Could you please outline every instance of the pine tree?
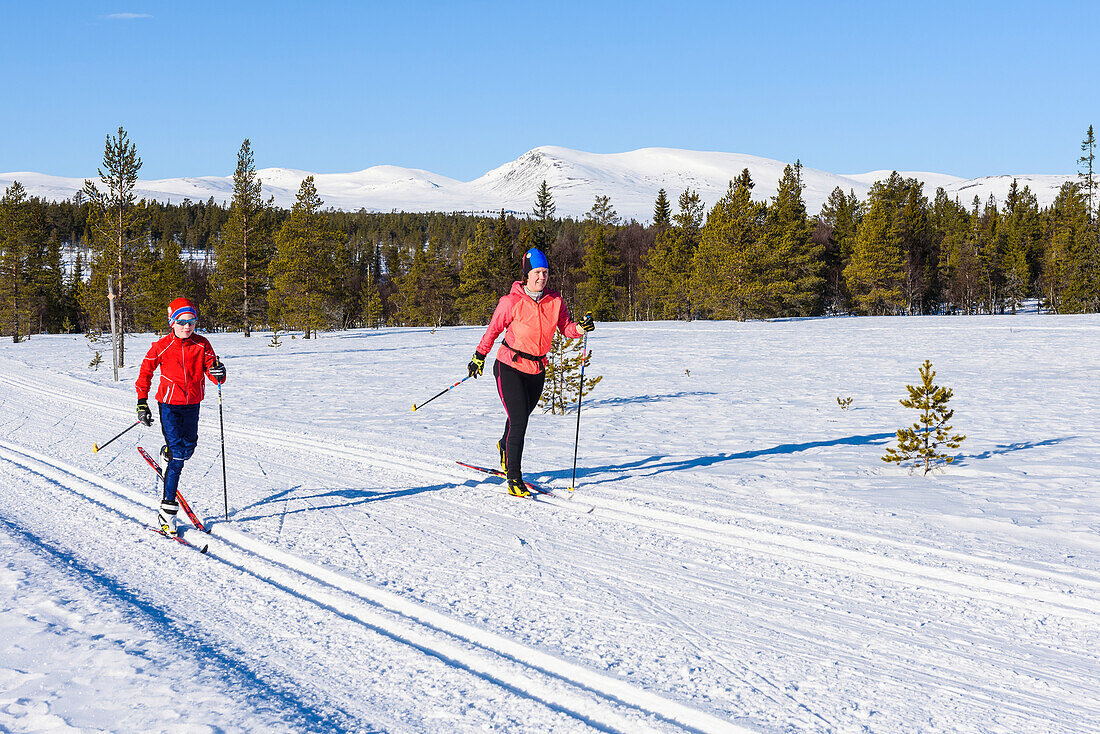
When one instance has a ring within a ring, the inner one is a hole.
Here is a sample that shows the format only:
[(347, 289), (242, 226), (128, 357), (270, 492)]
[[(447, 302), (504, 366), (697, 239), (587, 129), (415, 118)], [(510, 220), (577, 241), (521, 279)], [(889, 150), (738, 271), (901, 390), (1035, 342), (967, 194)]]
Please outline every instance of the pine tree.
[(693, 315), (693, 295), (690, 282), (692, 263), (697, 248), (704, 215), (704, 208), (699, 196), (695, 191), (687, 190), (679, 197), (679, 212), (671, 225), (659, 231), (652, 248), (643, 258), (644, 266), (642, 274), (643, 289), (647, 300), (656, 317), (663, 319), (690, 319)]
[(117, 351), (118, 367), (124, 366), (125, 335), (132, 322), (131, 303), (135, 295), (137, 273), (131, 264), (137, 262), (144, 244), (144, 227), (148, 219), (148, 209), (144, 201), (136, 202), (134, 192), (142, 160), (136, 155), (136, 145), (129, 141), (123, 128), (119, 127), (116, 137), (107, 136), (103, 159), (103, 167), (98, 170), (102, 191), (91, 180), (86, 180), (83, 191), (90, 205), (89, 222), (91, 226), (93, 255), (90, 281), (81, 291), (83, 309), (96, 324), (107, 327), (107, 275), (113, 275), (118, 333)]
[(457, 304), (462, 321), (467, 324), (487, 324), (492, 315), (496, 305), (497, 297), (493, 289), (492, 266), (491, 259), (492, 255), (488, 224), (483, 221), (478, 223), (473, 239), (468, 239), (463, 259), (463, 265), (459, 280)]
[(887, 448), (883, 461), (901, 463), (915, 460), (919, 464), (923, 464), (925, 475), (941, 462), (952, 463), (955, 457), (940, 452), (940, 447), (956, 449), (967, 436), (956, 434), (951, 436), (952, 427), (946, 423), (952, 418), (954, 411), (946, 406), (953, 394), (951, 389), (934, 385), (932, 381), (935, 376), (930, 360), (926, 360), (920, 368), (921, 386), (906, 385), (910, 398), (898, 401), (905, 407), (921, 411), (919, 419), (909, 428), (897, 429), (898, 449)]
[(375, 272), (372, 266), (363, 281), (360, 293), (360, 309), (365, 326), (372, 328), (379, 328), (384, 322), (384, 306), (376, 279)]
[(34, 274), (30, 253), (39, 235), (34, 228), (31, 209), (26, 197), (25, 188), (15, 180), (6, 190), (0, 202), (0, 335), (10, 335), (14, 344), (19, 342), (30, 333)]
[(212, 296), (216, 306), (219, 319), (229, 327), (242, 329), (246, 337), (250, 336), (253, 325), (264, 311), (264, 301), (267, 285), (267, 271), (271, 256), (267, 218), (267, 207), (261, 197), (261, 183), (256, 172), (250, 141), (245, 139), (238, 153), (237, 166), (234, 175), (234, 192), (228, 220), (215, 241), (215, 254), (217, 265), (212, 278)]
[(601, 227), (611, 227), (618, 226), (620, 220), (612, 204), (609, 196), (596, 195), (594, 204), (586, 215), (586, 220), (592, 222)]
[(761, 250), (761, 232), (766, 215), (767, 207), (750, 199), (753, 185), (749, 171), (745, 169), (729, 186), (726, 194), (712, 208), (700, 233), (698, 247), (693, 258), (690, 284), (695, 295), (697, 311), (707, 318), (742, 320), (766, 314), (764, 287), (761, 271), (765, 258)]
[(777, 193), (767, 211), (762, 236), (762, 255), (766, 260), (761, 264), (764, 308), (768, 316), (808, 316), (821, 312), (824, 295), (824, 280), (821, 276), (824, 248), (813, 242), (802, 193), (801, 167), (787, 165), (778, 184)]
[(584, 361), (586, 370), (590, 363), (591, 353), (584, 354), (581, 340), (570, 340), (558, 333), (554, 337), (546, 361), (544, 389), (539, 401), (545, 412), (562, 415), (566, 413), (577, 404), (578, 391), (583, 398), (602, 380), (602, 376), (585, 376), (583, 387), (580, 382), (581, 365)]
[(314, 180), (311, 175), (302, 182), (290, 214), (275, 237), (276, 253), (269, 266), (272, 284), (269, 300), (269, 320), (271, 325), (303, 330), (305, 339), (327, 325), (325, 307), (331, 299), (334, 274), (334, 255), (339, 245), (339, 235), (328, 229), (320, 210), (323, 203), (317, 193)]

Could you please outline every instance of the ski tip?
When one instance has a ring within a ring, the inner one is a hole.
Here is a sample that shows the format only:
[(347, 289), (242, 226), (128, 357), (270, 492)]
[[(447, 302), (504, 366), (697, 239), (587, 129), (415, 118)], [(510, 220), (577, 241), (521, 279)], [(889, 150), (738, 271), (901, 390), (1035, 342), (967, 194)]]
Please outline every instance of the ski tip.
[(99, 449), (98, 444), (94, 444), (93, 447), (93, 453), (97, 453)]
[(414, 404), (411, 409), (414, 413), (417, 408), (418, 407)]

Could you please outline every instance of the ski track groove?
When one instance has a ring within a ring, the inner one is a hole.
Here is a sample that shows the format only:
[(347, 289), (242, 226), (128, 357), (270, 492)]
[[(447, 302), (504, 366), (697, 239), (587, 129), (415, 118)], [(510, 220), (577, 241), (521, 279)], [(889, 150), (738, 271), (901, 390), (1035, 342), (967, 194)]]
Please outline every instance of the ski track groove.
[[(1096, 626), (1100, 603), (1088, 596), (1069, 597), (1056, 591), (995, 579), (962, 570), (887, 557), (863, 549), (847, 549), (828, 542), (762, 532), (631, 503), (651, 503), (659, 499), (627, 490), (612, 489), (613, 497), (584, 497), (597, 508), (595, 517), (643, 526), (684, 539), (723, 545), (797, 563), (811, 562), (852, 576), (867, 575), (897, 584), (923, 586), (939, 593), (969, 596), (993, 605), (1006, 604), (1035, 613), (1035, 601), (1048, 612)], [(1088, 572), (1076, 568), (1068, 572), (1034, 568), (960, 552), (942, 550), (853, 531), (757, 515), (711, 506), (701, 506), (663, 497), (658, 500), (668, 506), (699, 510), (730, 519), (768, 522), (782, 530), (830, 535), (869, 547), (890, 548), (931, 560), (989, 568), (1026, 579), (1033, 584), (1057, 582), (1100, 590), (1100, 581), (1081, 576)], [(238, 439), (312, 454), (352, 460), (367, 467), (388, 469), (400, 475), (420, 478), (426, 474), (464, 487), (471, 481), (465, 473), (443, 464), (373, 448), (369, 454), (361, 449), (268, 428), (252, 427), (248, 431), (227, 428), (226, 434)], [(971, 698), (980, 698), (1025, 717), (1042, 715), (1044, 719), (1064, 725), (1065, 721), (1049, 716), (1040, 698), (1018, 690), (1014, 701), (1004, 701), (1004, 691), (959, 683), (966, 680), (966, 669), (951, 669), (955, 677), (937, 676), (905, 666), (903, 659), (891, 663), (886, 661), (895, 686), (915, 690), (912, 676)], [(1015, 673), (1065, 686), (1082, 685), (1081, 679), (1068, 672), (1052, 677), (1049, 668), (1040, 673), (1003, 656), (997, 660)], [(839, 651), (805, 635), (799, 627), (770, 628), (759, 638), (762, 645), (771, 644), (778, 629), (785, 635), (801, 638), (805, 644), (826, 650), (835, 658)], [(854, 599), (865, 622), (900, 635), (907, 630), (901, 622), (867, 614), (867, 601)], [(799, 614), (820, 623), (823, 605), (804, 604)], [(120, 415), (123, 411), (66, 395), (65, 400)], [(0, 381), (57, 398), (56, 393), (0, 376)], [(865, 660), (854, 650), (841, 656), (851, 662)], [(723, 587), (742, 598), (760, 601), (731, 587)], [(843, 630), (841, 611), (829, 615)], [(937, 650), (948, 660), (953, 650), (945, 646)], [(1088, 656), (1077, 656), (1087, 671)], [(830, 595), (848, 601), (850, 611), (853, 597)], [(995, 652), (986, 645), (982, 659)], [(800, 598), (793, 592), (785, 602)]]
[[(585, 501), (596, 506), (601, 517), (616, 517), (620, 520), (679, 535), (728, 544), (743, 550), (748, 546), (803, 562), (807, 553), (818, 556), (810, 560), (850, 573), (852, 562), (861, 564), (861, 570), (866, 572), (866, 566), (878, 566), (883, 579), (915, 583), (910, 574), (923, 578), (925, 585), (942, 591), (949, 588), (962, 593), (996, 593), (995, 601), (1022, 605), (1022, 600), (1012, 598), (1017, 595), (1064, 609), (1063, 613), (1074, 614), (1079, 618), (1093, 620), (1100, 614), (1100, 600), (1092, 598), (1066, 599), (1068, 595), (951, 569), (886, 557), (869, 551), (848, 549), (825, 542), (764, 532), (646, 507), (598, 497), (586, 497)], [(471, 481), (469, 475), (446, 464), (388, 452), (373, 445), (370, 451), (259, 426), (251, 426), (247, 429), (226, 428), (226, 434), (247, 441), (256, 441), (276, 448), (306, 450), (334, 458), (351, 459), (370, 467), (384, 467), (405, 476), (420, 476), (411, 467), (418, 466), (425, 472), (452, 483), (465, 484)], [(1052, 571), (1043, 571), (1003, 561), (883, 538), (870, 534), (818, 526), (807, 523), (755, 516), (710, 506), (702, 506), (708, 512), (766, 520), (783, 528), (793, 528), (848, 538), (870, 546), (885, 545), (930, 556), (990, 567), (1037, 581), (1072, 583), (1100, 591), (1100, 580)], [(70, 395), (67, 391), (54, 391), (42, 385), (0, 376), (0, 380), (16, 387), (54, 397), (61, 392), (67, 401), (102, 411), (129, 415), (127, 411)], [(661, 498), (662, 502), (692, 508), (689, 503)], [(652, 497), (630, 493), (635, 498), (653, 501)], [(204, 423), (212, 424), (214, 419), (208, 418)]]
[[(637, 714), (692, 732), (746, 732), (740, 726), (607, 675), (561, 659), (468, 624), (391, 593), (337, 573), (230, 528), (214, 526), (219, 532), (211, 537), (210, 557), (326, 610), (520, 695), (534, 700), (602, 731), (636, 732), (640, 725)], [(148, 511), (139, 492), (6, 441), (0, 441), (0, 459), (140, 524), (139, 514)], [(517, 687), (510, 680), (524, 680), (523, 686)]]

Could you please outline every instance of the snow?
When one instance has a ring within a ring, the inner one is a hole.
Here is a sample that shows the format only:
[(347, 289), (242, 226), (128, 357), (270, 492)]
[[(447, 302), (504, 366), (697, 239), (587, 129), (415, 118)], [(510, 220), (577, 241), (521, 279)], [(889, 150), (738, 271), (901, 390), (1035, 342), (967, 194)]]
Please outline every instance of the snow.
[[(461, 377), (481, 328), (353, 330), (269, 345), (270, 335), (210, 334), (230, 373), (223, 394), (230, 519), (223, 512), (217, 390), (207, 392), (196, 453), (184, 470), (180, 489), (212, 528), (208, 556), (167, 541), (143, 527), (155, 517), (155, 479), (135, 448), (159, 449), (160, 431), (139, 427), (95, 454), (90, 450), (133, 421), (133, 365), (113, 384), (110, 370), (87, 368), (92, 353), (82, 336), (38, 336), (0, 351), (0, 731), (551, 731), (1092, 732), (1100, 719), (1100, 428), (1096, 420), (1100, 316), (1017, 316), (802, 319), (782, 321), (600, 324), (589, 338), (593, 373), (605, 376), (583, 407), (575, 502), (596, 507), (589, 515), (488, 492), (499, 481), (455, 466), (455, 459), (491, 466), (504, 417), (491, 380), (468, 381), (415, 413), (408, 409)], [(914, 419), (898, 402), (926, 357), (953, 394), (954, 428), (967, 436), (955, 463), (927, 478), (879, 460), (896, 430)], [(525, 457), (526, 477), (563, 491), (571, 482), (575, 415), (533, 417)], [(153, 334), (129, 338), (127, 362), (136, 364)]]
[[(543, 179), (554, 195), (557, 216), (583, 217), (591, 208), (596, 196), (608, 196), (622, 219), (650, 222), (658, 190), (665, 188), (675, 212), (679, 194), (689, 189), (696, 191), (708, 208), (724, 195), (730, 182), (748, 167), (755, 183), (754, 198), (762, 201), (774, 196), (786, 163), (754, 155), (661, 148), (647, 148), (623, 153), (597, 154), (555, 146), (541, 146), (467, 183), (420, 169), (381, 165), (350, 173), (322, 174), (283, 168), (258, 169), (265, 197), (273, 196), (277, 205), (287, 208), (293, 205), (301, 181), (312, 174), (325, 206), (348, 211), (459, 211), (480, 214), (496, 214), (502, 209), (529, 215)], [(932, 199), (938, 186), (968, 206), (976, 194), (984, 204), (991, 194), (1003, 203), (1013, 177), (1032, 189), (1042, 207), (1051, 204), (1064, 181), (1077, 181), (1075, 174), (1049, 175), (988, 176), (968, 180), (938, 172), (901, 172), (924, 183), (924, 194)], [(185, 199), (228, 203), (232, 197), (232, 176), (207, 176), (137, 182), (135, 196), (178, 203)], [(872, 183), (889, 177), (888, 169), (844, 176), (803, 166), (804, 196), (808, 211), (816, 214), (836, 187), (865, 199)], [(0, 187), (5, 188), (18, 179), (31, 195), (56, 200), (71, 198), (84, 184), (84, 179), (56, 177), (34, 172), (0, 173)]]

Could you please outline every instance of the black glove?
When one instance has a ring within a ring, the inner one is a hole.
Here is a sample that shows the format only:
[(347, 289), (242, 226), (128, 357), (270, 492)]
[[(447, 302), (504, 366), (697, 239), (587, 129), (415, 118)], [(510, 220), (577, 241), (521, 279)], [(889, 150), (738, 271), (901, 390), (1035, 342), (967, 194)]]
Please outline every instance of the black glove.
[(469, 376), (475, 378), (475, 379), (483, 374), (485, 360), (485, 356), (475, 351), (473, 357), (468, 365)]
[(226, 367), (221, 361), (216, 359), (212, 366), (209, 368), (209, 373), (219, 385), (224, 383), (226, 380)]
[(595, 324), (593, 319), (593, 315), (591, 312), (587, 312), (583, 320), (578, 325), (580, 329), (586, 333), (593, 331), (595, 328)]
[(148, 405), (146, 398), (141, 398), (137, 400), (137, 406), (136, 410), (137, 416), (137, 420), (146, 426), (150, 426), (154, 423), (151, 411)]

